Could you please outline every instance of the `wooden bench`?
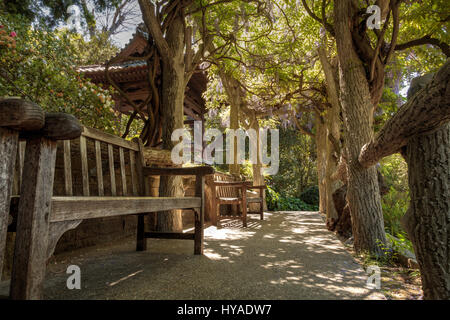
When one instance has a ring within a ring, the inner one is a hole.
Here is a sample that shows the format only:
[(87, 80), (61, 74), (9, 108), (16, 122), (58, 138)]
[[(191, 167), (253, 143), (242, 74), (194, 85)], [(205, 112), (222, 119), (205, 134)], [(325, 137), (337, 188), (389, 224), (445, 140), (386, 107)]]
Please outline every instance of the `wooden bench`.
[[(82, 127), (74, 117), (62, 114), (44, 114), (37, 105), (17, 99), (2, 99), (0, 103), (0, 176), (8, 178), (0, 180), (0, 275), (2, 270), (6, 233), (10, 211), (15, 218), (16, 239), (13, 264), (10, 295), (11, 299), (40, 299), (47, 261), (52, 254), (58, 240), (64, 232), (76, 227), (85, 219), (123, 215), (138, 215), (136, 250), (146, 250), (146, 238), (185, 239), (194, 241), (194, 254), (203, 254), (204, 190), (205, 175), (214, 173), (211, 167), (181, 168), (153, 168), (145, 166), (142, 143), (137, 139), (129, 141), (90, 128)], [(174, 233), (146, 232), (144, 225), (144, 217), (146, 213), (175, 209), (192, 209), (195, 215), (195, 231), (191, 233)], [(149, 197), (145, 177), (154, 175), (196, 175), (195, 197)], [(64, 194), (55, 196), (53, 188), (58, 140), (63, 149), (64, 173)], [(76, 159), (81, 162), (81, 178), (72, 176), (71, 164)], [(97, 187), (94, 191), (90, 183), (92, 170), (96, 173)], [(80, 180), (82, 186), (81, 195), (76, 195), (75, 180)], [(116, 164), (115, 157), (118, 153), (120, 177), (116, 180)], [(20, 196), (12, 197), (11, 192), (14, 185), (20, 189)], [(26, 147), (19, 147), (19, 138), (26, 141)], [(92, 161), (91, 157), (95, 158), (95, 167), (90, 169), (88, 164)], [(104, 176), (105, 162), (109, 173), (109, 177)], [(87, 145), (95, 146), (90, 154)], [(16, 165), (16, 154), (20, 156)], [(125, 171), (128, 163), (129, 173)], [(109, 187), (105, 188), (107, 178)]]
[[(260, 219), (263, 220), (264, 208), (264, 199), (263, 192), (266, 186), (253, 186), (253, 182), (249, 181), (224, 181), (226, 179), (221, 179), (222, 181), (214, 181), (210, 182), (212, 193), (212, 198), (214, 202), (213, 207), (215, 211), (216, 215), (217, 226), (220, 227), (220, 220), (225, 218), (238, 219), (242, 220), (243, 227), (247, 227), (247, 215), (252, 214), (256, 214), (260, 215)], [(239, 215), (221, 215), (220, 210), (220, 205), (235, 205), (242, 210)], [(248, 211), (248, 205), (251, 203), (255, 203), (259, 204), (259, 211)], [(260, 191), (257, 196), (250, 197), (247, 192), (255, 189)]]

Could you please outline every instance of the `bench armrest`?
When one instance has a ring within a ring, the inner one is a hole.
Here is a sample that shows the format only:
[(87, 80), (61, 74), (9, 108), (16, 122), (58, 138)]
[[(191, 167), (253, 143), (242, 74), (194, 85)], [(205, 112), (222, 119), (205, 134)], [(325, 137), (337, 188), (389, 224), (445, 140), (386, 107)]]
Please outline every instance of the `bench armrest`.
[(268, 187), (264, 185), (259, 185), (261, 186), (248, 186), (247, 189), (265, 189)]
[(143, 174), (147, 176), (150, 175), (150, 176), (154, 175), (159, 176), (182, 175), (201, 175), (201, 176), (215, 173), (214, 170), (211, 166), (198, 166), (200, 167), (177, 168), (161, 168), (143, 167)]
[(233, 187), (241, 187), (245, 185), (248, 185), (248, 183), (244, 181), (215, 181), (211, 182), (211, 184), (216, 186)]

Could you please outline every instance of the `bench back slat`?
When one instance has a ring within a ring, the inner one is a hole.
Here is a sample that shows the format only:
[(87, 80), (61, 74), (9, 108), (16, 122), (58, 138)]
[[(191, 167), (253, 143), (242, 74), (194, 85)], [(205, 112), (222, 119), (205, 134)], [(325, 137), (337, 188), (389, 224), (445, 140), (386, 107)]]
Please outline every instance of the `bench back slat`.
[(109, 168), (111, 184), (111, 194), (112, 196), (116, 196), (117, 194), (115, 178), (114, 156), (113, 151), (113, 146), (110, 144), (108, 144), (108, 148), (109, 164)]
[(98, 191), (98, 195), (100, 196), (104, 196), (103, 172), (103, 171), (101, 155), (101, 143), (99, 140), (95, 140), (95, 148), (97, 176)]
[[(54, 196), (136, 196), (145, 194), (144, 186), (141, 186), (142, 182), (139, 177), (139, 166), (143, 165), (141, 150), (137, 139), (130, 141), (90, 128), (84, 127), (80, 137), (72, 140), (64, 140), (58, 143), (57, 160), (55, 166)], [(14, 175), (13, 194), (19, 195), (22, 181), (22, 173), (25, 153), (26, 141), (20, 141), (16, 159), (17, 164)]]
[(136, 168), (135, 151), (131, 150), (129, 150), (130, 160), (131, 181), (132, 187), (132, 192), (134, 196), (137, 196), (138, 194), (138, 182), (136, 176)]
[(127, 195), (127, 184), (125, 167), (124, 152), (123, 148), (121, 147), (119, 147), (120, 166), (121, 177), (122, 181), (122, 195), (125, 196)]
[(71, 156), (71, 144), (70, 140), (66, 140), (63, 142), (64, 148), (64, 174), (65, 188), (65, 192), (67, 196), (72, 196), (73, 194), (72, 181), (72, 177)]
[(82, 176), (83, 192), (83, 196), (90, 196), (89, 183), (89, 174), (87, 154), (86, 141), (86, 137), (82, 135), (79, 139), (80, 141), (80, 152), (81, 162)]

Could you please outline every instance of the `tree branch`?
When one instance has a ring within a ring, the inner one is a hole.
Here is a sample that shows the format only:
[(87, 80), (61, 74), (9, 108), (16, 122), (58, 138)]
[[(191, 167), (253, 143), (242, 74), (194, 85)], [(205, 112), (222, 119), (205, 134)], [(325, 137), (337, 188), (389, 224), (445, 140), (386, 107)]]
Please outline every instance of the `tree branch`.
[(435, 38), (432, 38), (431, 35), (425, 35), (424, 37), (409, 41), (409, 42), (398, 44), (395, 47), (395, 51), (400, 51), (408, 49), (412, 47), (417, 46), (428, 44), (432, 45), (441, 49), (444, 54), (449, 58), (450, 56), (450, 46), (446, 43), (439, 40)]
[(154, 4), (149, 0), (139, 0), (139, 5), (141, 9), (142, 13), (142, 17), (146, 25), (154, 40), (159, 52), (162, 59), (167, 61), (173, 57), (168, 44), (164, 37), (156, 16), (156, 10)]

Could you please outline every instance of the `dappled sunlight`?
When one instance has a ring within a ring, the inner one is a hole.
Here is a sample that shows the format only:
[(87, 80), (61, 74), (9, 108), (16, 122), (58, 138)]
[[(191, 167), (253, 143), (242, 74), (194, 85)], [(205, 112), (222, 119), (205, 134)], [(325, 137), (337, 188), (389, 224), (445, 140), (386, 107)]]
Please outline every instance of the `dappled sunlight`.
[[(85, 281), (88, 285), (81, 294), (75, 291), (64, 291), (64, 298), (88, 298), (93, 297), (108, 298), (175, 299), (263, 299), (297, 299), (380, 298), (380, 295), (366, 287), (367, 276), (364, 271), (351, 257), (332, 233), (327, 231), (318, 213), (279, 212), (266, 215), (264, 221), (253, 219), (251, 228), (243, 228), (238, 220), (234, 226), (218, 228), (212, 226), (205, 229), (204, 256), (192, 255), (191, 242), (180, 240), (153, 240), (148, 242), (149, 251), (121, 253), (117, 255), (108, 255), (89, 264), (81, 265)], [(61, 299), (61, 291), (57, 286), (64, 286), (66, 280), (65, 273), (53, 275), (54, 279), (47, 284), (52, 289), (47, 293), (54, 298)], [(109, 280), (105, 282), (100, 276), (106, 265), (110, 271), (108, 274)], [(170, 286), (171, 290), (160, 290)], [(168, 249), (177, 246), (176, 250)], [(180, 254), (182, 248), (184, 253)]]
[(234, 229), (228, 228), (217, 228), (213, 226), (210, 227), (206, 229), (205, 230), (205, 239), (206, 241), (211, 240), (243, 240), (247, 239), (252, 236), (256, 233), (253, 231), (249, 231), (243, 228), (239, 229), (233, 228)]

